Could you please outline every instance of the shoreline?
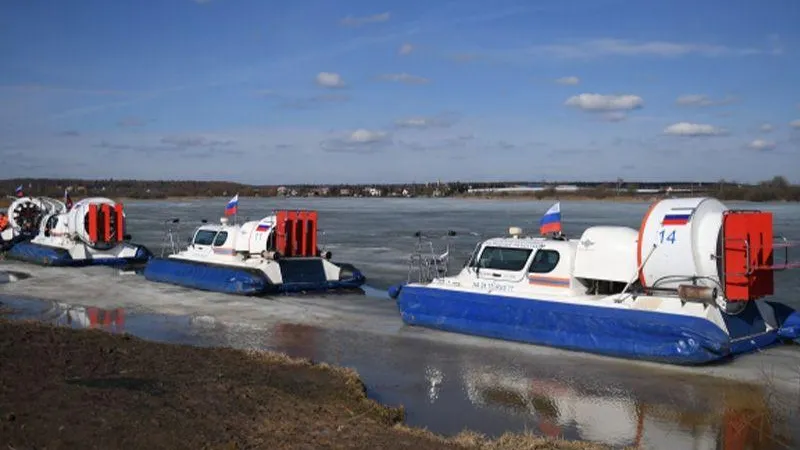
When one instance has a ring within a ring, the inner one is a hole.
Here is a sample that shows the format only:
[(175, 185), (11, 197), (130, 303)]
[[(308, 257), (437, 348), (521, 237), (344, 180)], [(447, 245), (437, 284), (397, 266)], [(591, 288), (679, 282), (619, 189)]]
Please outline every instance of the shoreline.
[(404, 408), (385, 406), (367, 397), (364, 385), (355, 370), (293, 358), (276, 352), (198, 347), (147, 341), (128, 334), (114, 334), (100, 330), (80, 330), (33, 321), (14, 321), (1, 317), (9, 311), (0, 303), (0, 361), (0, 380), (0, 397), (3, 408), (0, 424), (0, 443), (11, 448), (52, 447), (81, 448), (88, 442), (105, 449), (204, 448), (339, 448), (432, 449), (436, 448), (501, 450), (522, 449), (580, 450), (606, 449), (610, 447), (588, 442), (547, 439), (530, 434), (509, 433), (492, 440), (468, 430), (449, 438), (403, 424)]
[[(575, 202), (620, 203), (652, 203), (660, 199), (669, 197), (663, 195), (645, 196), (629, 196), (625, 195), (600, 198), (580, 195), (552, 196), (517, 195), (457, 195), (445, 197), (392, 197), (388, 196), (380, 197), (359, 197), (317, 196), (308, 197), (298, 196), (239, 196), (243, 199), (267, 199), (278, 200), (301, 199), (350, 199), (359, 198), (388, 201), (404, 199), (411, 199), (428, 200), (437, 199), (441, 200), (450, 199), (469, 201), (510, 201)], [(162, 198), (146, 198), (118, 197), (110, 196), (113, 201), (122, 203), (147, 201), (148, 202), (165, 202), (217, 200), (225, 197), (195, 196), (173, 196)], [(777, 199), (773, 200), (758, 201), (741, 199), (719, 199), (724, 202), (731, 202), (755, 204), (776, 203), (797, 204), (799, 201)], [(0, 198), (0, 208), (4, 209), (9, 207), (13, 200), (5, 198)], [(78, 202), (83, 197), (75, 197), (73, 201)], [(714, 197), (708, 194), (696, 194), (700, 196), (707, 196)]]

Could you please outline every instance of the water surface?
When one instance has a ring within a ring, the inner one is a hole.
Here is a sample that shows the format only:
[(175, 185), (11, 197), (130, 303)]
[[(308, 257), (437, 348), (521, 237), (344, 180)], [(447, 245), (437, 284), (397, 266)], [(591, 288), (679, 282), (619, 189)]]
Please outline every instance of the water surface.
[[(277, 208), (305, 208), (319, 210), (323, 244), (334, 253), (334, 260), (353, 263), (367, 274), (368, 284), (363, 294), (297, 297), (243, 298), (148, 282), (141, 277), (99, 267), (81, 269), (45, 268), (5, 261), (0, 267), (32, 274), (31, 278), (0, 285), (0, 300), (22, 308), (25, 314), (75, 326), (99, 326), (124, 330), (150, 339), (194, 344), (274, 349), (302, 357), (355, 367), (367, 384), (370, 396), (385, 403), (406, 405), (408, 423), (450, 435), (466, 428), (494, 435), (507, 431), (530, 430), (537, 433), (603, 442), (618, 446), (640, 444), (642, 448), (717, 448), (717, 444), (749, 443), (750, 448), (793, 448), (799, 445), (800, 350), (797, 346), (776, 348), (737, 359), (729, 364), (698, 368), (684, 368), (622, 360), (403, 326), (395, 305), (385, 294), (386, 287), (406, 279), (408, 254), (417, 241), (413, 233), (420, 230), (431, 235), (438, 250), (449, 243), (456, 257), (452, 270), (458, 270), (481, 238), (505, 234), (511, 225), (534, 232), (539, 218), (553, 202), (437, 199), (241, 199), (239, 219), (260, 217)], [(181, 217), (184, 243), (200, 220), (218, 221), (227, 199), (174, 202), (146, 201), (126, 203), (129, 234), (159, 254), (165, 220)], [(566, 234), (576, 236), (589, 225), (623, 225), (638, 228), (648, 203), (561, 202)], [(756, 205), (776, 213), (775, 228), (793, 239), (800, 239), (800, 204)], [(796, 271), (776, 274), (777, 300), (800, 308), (800, 280)], [(107, 316), (91, 307), (123, 312)], [(449, 229), (457, 231), (456, 237), (442, 238)], [(35, 298), (55, 300), (41, 303), (22, 300)]]

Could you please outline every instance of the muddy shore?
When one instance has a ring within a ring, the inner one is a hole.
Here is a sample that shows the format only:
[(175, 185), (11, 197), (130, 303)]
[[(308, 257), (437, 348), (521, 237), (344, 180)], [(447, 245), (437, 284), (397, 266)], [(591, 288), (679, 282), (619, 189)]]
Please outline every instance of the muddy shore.
[(167, 449), (306, 449), (327, 448), (352, 449), (600, 449), (605, 447), (588, 443), (549, 440), (529, 435), (509, 434), (492, 441), (468, 431), (449, 439), (403, 425), (403, 408), (383, 406), (367, 398), (364, 386), (355, 371), (264, 352), (248, 352), (225, 348), (206, 348), (150, 342), (124, 334), (114, 334), (97, 330), (78, 330), (35, 322), (0, 320), (0, 447), (19, 450), (32, 448)]

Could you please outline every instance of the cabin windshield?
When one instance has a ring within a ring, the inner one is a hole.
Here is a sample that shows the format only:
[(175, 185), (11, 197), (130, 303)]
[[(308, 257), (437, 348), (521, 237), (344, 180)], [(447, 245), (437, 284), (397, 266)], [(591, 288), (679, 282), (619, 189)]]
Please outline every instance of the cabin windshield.
[(494, 247), (486, 247), (483, 250), (476, 264), (472, 265), (484, 269), (490, 269), (512, 271), (519, 271), (524, 268), (532, 251), (531, 249)]
[(194, 239), (193, 244), (198, 245), (211, 245), (218, 231), (212, 230), (199, 230), (195, 235)]
[(214, 246), (220, 246), (224, 245), (227, 240), (228, 234), (227, 232), (223, 231), (222, 231), (217, 234), (215, 239), (214, 240)]

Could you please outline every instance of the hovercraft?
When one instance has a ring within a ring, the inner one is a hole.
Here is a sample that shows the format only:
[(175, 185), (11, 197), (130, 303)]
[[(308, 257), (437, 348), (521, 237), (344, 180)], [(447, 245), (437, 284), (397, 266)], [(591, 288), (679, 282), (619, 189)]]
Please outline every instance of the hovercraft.
[(24, 196), (15, 199), (7, 209), (7, 214), (0, 218), (0, 251), (7, 251), (16, 243), (29, 240), (37, 234), (42, 219), (45, 215), (64, 213), (67, 209), (63, 202), (47, 197), (30, 197)]
[(230, 224), (227, 217), (223, 217), (218, 224), (205, 224), (196, 229), (188, 247), (183, 251), (150, 260), (144, 270), (145, 278), (152, 281), (168, 283), (202, 290), (244, 295), (255, 295), (275, 293), (293, 293), (310, 291), (358, 290), (365, 281), (364, 275), (352, 265), (332, 262), (330, 251), (323, 255), (317, 245), (317, 211), (278, 211), (273, 215), (240, 224)]
[(8, 258), (44, 265), (57, 266), (74, 266), (99, 265), (129, 267), (145, 263), (152, 255), (146, 247), (125, 242), (131, 237), (125, 234), (126, 223), (123, 205), (107, 198), (98, 197), (84, 199), (76, 203), (66, 212), (45, 215), (40, 221), (38, 232), (32, 239), (16, 243), (7, 253)]
[[(511, 227), (509, 237), (492, 238), (479, 243), (464, 268), (455, 276), (440, 274), (390, 288), (389, 293), (396, 301), (405, 324), (618, 357), (691, 365), (724, 359), (800, 338), (800, 313), (785, 305), (764, 299), (774, 292), (773, 271), (800, 267), (788, 261), (789, 241), (773, 242), (773, 218), (771, 212), (732, 210), (714, 198), (662, 199), (651, 206), (638, 230), (617, 226), (596, 226), (587, 228), (579, 239), (566, 239), (560, 231), (560, 208), (553, 208), (542, 220), (541, 233), (550, 236), (524, 237), (518, 227)], [(773, 261), (778, 254), (785, 257), (780, 265)]]

